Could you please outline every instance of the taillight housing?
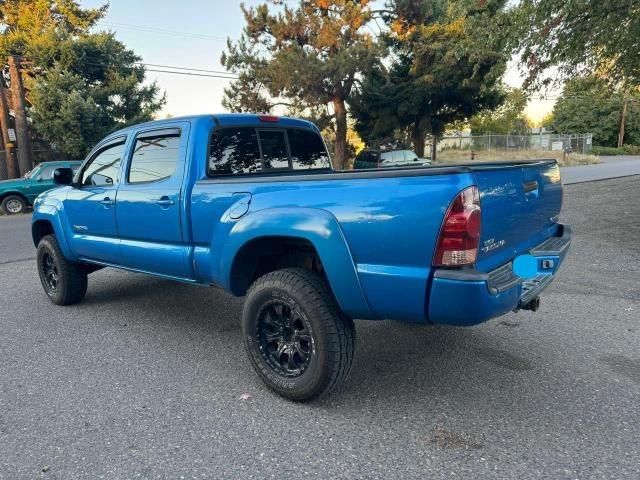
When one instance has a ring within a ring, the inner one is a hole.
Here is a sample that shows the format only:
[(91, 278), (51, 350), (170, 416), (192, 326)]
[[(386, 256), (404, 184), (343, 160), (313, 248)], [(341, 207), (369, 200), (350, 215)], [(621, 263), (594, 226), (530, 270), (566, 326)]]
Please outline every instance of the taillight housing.
[(454, 198), (447, 211), (442, 224), (433, 261), (434, 266), (454, 267), (473, 264), (476, 262), (481, 231), (481, 210), (477, 186), (471, 186), (462, 191)]

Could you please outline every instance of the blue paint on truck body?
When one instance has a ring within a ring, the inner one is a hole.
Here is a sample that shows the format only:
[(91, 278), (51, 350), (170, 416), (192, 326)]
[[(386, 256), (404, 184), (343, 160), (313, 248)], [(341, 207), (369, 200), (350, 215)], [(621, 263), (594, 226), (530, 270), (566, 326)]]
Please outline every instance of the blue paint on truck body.
[[(197, 284), (218, 285), (235, 295), (244, 295), (247, 286), (241, 277), (243, 259), (251, 258), (252, 246), (288, 240), (303, 242), (315, 250), (331, 290), (344, 313), (355, 319), (395, 319), (413, 322), (469, 325), (478, 323), (521, 307), (524, 279), (492, 273), (504, 269), (518, 256), (538, 250), (556, 259), (554, 274), (565, 255), (571, 233), (556, 222), (563, 198), (558, 165), (553, 161), (505, 164), (485, 164), (409, 169), (337, 171), (327, 168), (305, 171), (262, 171), (229, 175), (208, 175), (207, 166), (216, 130), (252, 127), (259, 133), (295, 130), (320, 135), (315, 125), (292, 118), (264, 119), (257, 115), (225, 114), (170, 119), (134, 126), (110, 135), (91, 152), (73, 184), (47, 192), (36, 199), (33, 218), (34, 242), (42, 231), (53, 231), (59, 238), (62, 251), (69, 260), (116, 267)], [(482, 211), (482, 231), (477, 262), (472, 266), (455, 269), (434, 268), (432, 262), (440, 229), (449, 205), (459, 192), (474, 184), (479, 188)], [(141, 139), (156, 136), (176, 139), (172, 144), (178, 159), (170, 176), (155, 181), (130, 183), (131, 162)], [(96, 186), (77, 183), (95, 157), (111, 150), (122, 153), (111, 184)], [(556, 237), (563, 251), (551, 251), (545, 246)]]

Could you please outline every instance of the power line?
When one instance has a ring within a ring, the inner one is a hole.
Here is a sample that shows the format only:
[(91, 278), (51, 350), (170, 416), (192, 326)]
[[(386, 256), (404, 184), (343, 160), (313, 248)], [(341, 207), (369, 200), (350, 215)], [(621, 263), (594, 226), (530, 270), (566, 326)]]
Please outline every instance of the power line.
[[(232, 80), (238, 78), (238, 75), (230, 72), (215, 70), (172, 65), (151, 63), (141, 61), (137, 61), (132, 64), (143, 66), (147, 72), (176, 74), (180, 75), (193, 76), (228, 79)], [(86, 56), (85, 59), (89, 59), (89, 61), (84, 60), (83, 63), (87, 65), (96, 66), (107, 68), (112, 67), (118, 67), (118, 64), (90, 61), (96, 57)], [(41, 60), (43, 59), (35, 56), (25, 57), (21, 56), (22, 59), (37, 59)], [(5, 52), (0, 55), (12, 55)]]
[[(161, 64), (149, 63), (142, 61), (136, 61), (132, 64), (145, 67), (145, 71), (149, 72), (171, 74), (210, 78), (216, 78), (234, 80), (240, 77), (236, 74), (231, 72), (209, 69)], [(549, 101), (582, 99), (587, 98), (593, 98), (589, 95), (569, 95), (565, 96), (560, 94), (542, 95), (541, 94), (528, 96), (528, 100)], [(106, 67), (118, 67), (118, 65), (113, 63), (104, 63), (100, 62), (84, 61), (84, 63), (88, 65)], [(32, 59), (47, 60), (52, 60), (36, 56), (24, 56), (18, 55), (24, 60)], [(640, 100), (630, 95), (627, 101), (636, 102)], [(13, 56), (14, 54), (7, 52), (0, 52), (1, 56)], [(616, 98), (603, 99), (603, 101), (618, 101), (617, 97)], [(91, 60), (97, 58), (90, 56), (83, 57)]]
[(168, 68), (179, 70), (185, 70), (199, 72), (227, 75), (237, 75), (230, 72), (214, 70), (196, 68), (175, 66), (142, 62), (136, 62), (136, 63), (151, 67)]
[[(229, 72), (203, 69), (187, 67), (148, 63), (144, 62), (133, 62), (137, 65), (145, 66), (145, 72), (168, 73), (190, 76), (208, 77), (213, 78), (237, 79), (240, 78), (236, 74)], [(96, 63), (90, 62), (84, 62), (88, 65), (108, 67), (114, 65), (112, 64)]]
[(203, 39), (209, 39), (219, 41), (227, 41), (226, 37), (219, 36), (201, 33), (187, 32), (178, 31), (154, 27), (151, 26), (135, 25), (124, 23), (105, 21), (99, 21), (98, 24), (146, 32), (151, 33), (162, 34), (172, 36), (187, 37)]
[(182, 71), (173, 71), (157, 69), (146, 69), (147, 72), (163, 73), (180, 75), (201, 77), (214, 78), (233, 80), (237, 79), (239, 77), (210, 74), (199, 73)]

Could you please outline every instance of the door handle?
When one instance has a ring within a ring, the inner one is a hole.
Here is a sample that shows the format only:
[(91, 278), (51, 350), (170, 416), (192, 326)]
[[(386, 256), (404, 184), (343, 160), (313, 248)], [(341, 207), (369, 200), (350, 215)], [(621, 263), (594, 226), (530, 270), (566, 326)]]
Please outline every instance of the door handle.
[(158, 199), (156, 203), (162, 207), (168, 207), (175, 204), (175, 201), (172, 199), (166, 196), (162, 196), (159, 200)]
[(101, 204), (105, 206), (109, 206), (113, 205), (114, 202), (108, 197), (106, 197), (100, 201)]

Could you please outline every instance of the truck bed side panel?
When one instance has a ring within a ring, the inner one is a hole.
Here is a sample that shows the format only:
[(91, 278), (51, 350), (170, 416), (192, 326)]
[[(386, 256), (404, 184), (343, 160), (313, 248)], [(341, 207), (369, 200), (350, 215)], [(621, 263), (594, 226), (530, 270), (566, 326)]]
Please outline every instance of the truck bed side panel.
[[(347, 296), (363, 294), (374, 318), (390, 318), (414, 321), (426, 321), (426, 295), (434, 247), (444, 213), (455, 194), (473, 183), (471, 173), (378, 177), (341, 177), (337, 175), (305, 181), (289, 180), (285, 177), (274, 177), (272, 182), (227, 182), (223, 179), (202, 180), (196, 183), (192, 195), (193, 238), (196, 245), (195, 262), (198, 272), (209, 281), (223, 285), (229, 282), (222, 277), (228, 273), (216, 267), (221, 261), (228, 232), (216, 232), (215, 229), (231, 229), (228, 222), (218, 222), (247, 194), (251, 195), (250, 207), (244, 218), (248, 221), (251, 216), (265, 210), (314, 209), (326, 212), (337, 220), (353, 260), (351, 264), (343, 263), (344, 277), (352, 275), (346, 269), (355, 268), (360, 284), (353, 284), (351, 293), (343, 289), (335, 294), (342, 308), (355, 302)], [(295, 221), (289, 230), (291, 236), (298, 236)], [(344, 310), (353, 316), (361, 317), (360, 312), (356, 315), (348, 307)], [(322, 258), (323, 264), (331, 261), (326, 258)], [(324, 255), (331, 255), (330, 249)]]

